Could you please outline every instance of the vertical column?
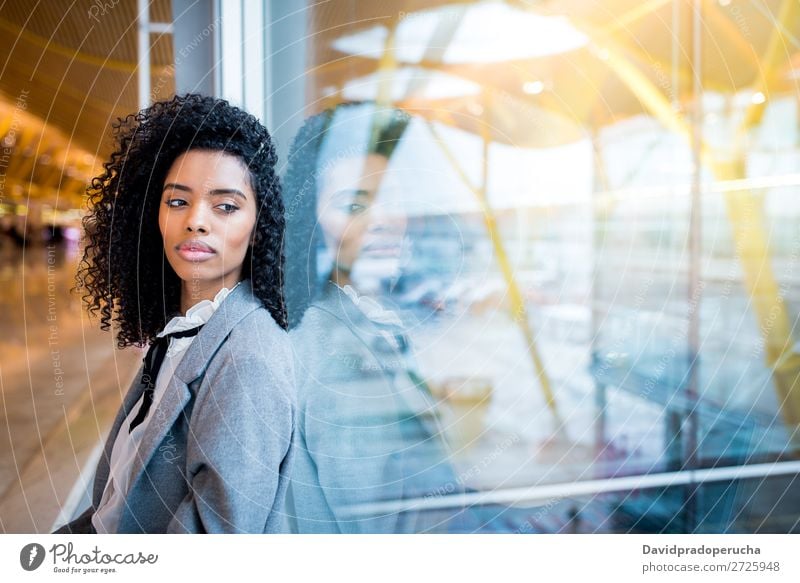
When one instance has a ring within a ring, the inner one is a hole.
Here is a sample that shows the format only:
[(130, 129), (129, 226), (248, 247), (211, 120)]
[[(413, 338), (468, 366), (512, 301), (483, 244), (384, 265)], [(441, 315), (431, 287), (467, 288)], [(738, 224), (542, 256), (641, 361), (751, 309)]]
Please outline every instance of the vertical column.
[(309, 41), (307, 30), (310, 11), (307, 0), (297, 0), (292, 2), (268, 1), (266, 17), (267, 54), (266, 65), (266, 124), (276, 141), (281, 170), (286, 162), (291, 141), (303, 122), (306, 114), (307, 92), (310, 82), (306, 75), (307, 67), (307, 46), (315, 41), (312, 37)]
[(260, 0), (245, 0), (242, 12), (243, 24), (243, 89), (244, 105), (247, 110), (260, 119), (262, 123), (266, 123), (265, 98), (265, 80), (266, 76), (265, 47), (268, 37), (265, 25), (265, 3)]
[[(701, 154), (702, 150), (703, 98), (702, 61), (702, 34), (704, 25), (702, 7), (702, 3), (692, 3), (691, 25), (692, 35), (692, 102), (694, 106), (692, 120), (691, 142), (693, 163), (692, 188), (689, 233), (688, 334), (686, 400), (689, 408), (686, 412), (686, 447), (684, 469), (691, 470), (698, 466), (698, 423), (697, 406), (701, 398), (698, 389), (698, 375), (700, 364), (700, 311), (702, 291), (701, 273), (702, 229), (702, 165)], [(685, 532), (693, 532), (698, 525), (697, 520), (698, 499), (700, 484), (689, 484), (685, 503), (686, 523)]]
[(231, 0), (219, 3), (220, 29), (219, 45), (220, 49), (219, 60), (221, 85), (219, 89), (219, 96), (238, 106), (244, 106), (244, 28), (243, 24), (244, 10), (244, 0)]
[(149, 16), (149, 0), (137, 0), (137, 7), (138, 15), (137, 20), (138, 37), (137, 48), (138, 66), (137, 64), (138, 80), (138, 99), (139, 109), (144, 109), (149, 105), (150, 99), (150, 46), (149, 31), (150, 27)]
[(219, 49), (218, 59), (219, 81), (218, 95), (243, 108), (257, 117), (263, 122), (267, 121), (265, 106), (265, 78), (267, 74), (264, 55), (269, 33), (265, 24), (265, 3), (260, 0), (227, 0), (217, 3), (219, 23), (217, 42)]
[[(289, 2), (253, 0), (173, 0), (173, 12), (180, 35), (176, 35), (176, 86), (181, 91), (197, 90), (222, 97), (254, 114), (265, 123), (275, 139), (281, 164), (285, 163), (290, 145), (306, 114), (306, 57), (308, 8), (305, 0)], [(197, 31), (203, 31), (201, 24), (207, 22), (209, 13), (214, 15), (213, 21), (208, 25), (215, 34), (202, 36), (201, 41), (208, 45), (201, 51), (191, 50), (192, 59), (182, 58), (181, 47), (193, 47), (198, 44)]]
[(220, 21), (219, 15), (215, 14), (215, 0), (172, 0), (174, 52), (175, 90), (177, 94), (190, 92), (216, 96), (218, 89), (218, 64), (216, 60), (215, 40), (219, 33)]

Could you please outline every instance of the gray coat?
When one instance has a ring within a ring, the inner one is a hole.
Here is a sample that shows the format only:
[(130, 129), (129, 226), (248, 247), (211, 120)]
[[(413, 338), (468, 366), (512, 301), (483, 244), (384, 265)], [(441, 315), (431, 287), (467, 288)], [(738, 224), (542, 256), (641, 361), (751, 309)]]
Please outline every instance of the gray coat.
[[(295, 431), (296, 401), (291, 350), (287, 335), (253, 294), (250, 280), (245, 280), (226, 297), (191, 344), (179, 364), (143, 436), (138, 456), (134, 459), (129, 492), (119, 525), (119, 533), (267, 533), (287, 531), (287, 519), (284, 508), (289, 473), (293, 457), (292, 437)], [(127, 415), (140, 399), (143, 389), (140, 369), (113, 424), (95, 474), (92, 506), (78, 518), (55, 532), (60, 533), (94, 532), (90, 519), (102, 497), (109, 472), (109, 461), (115, 439)]]
[(461, 485), (448, 461), (446, 449), (441, 442), (434, 402), (425, 385), (410, 375), (416, 370), (401, 327), (368, 319), (341, 289), (329, 282), (320, 298), (308, 308), (300, 325), (290, 335), (295, 351), (299, 408), (296, 456), (289, 493), (289, 504), (293, 531), (304, 533), (394, 533), (448, 531), (456, 511), (446, 511), (445, 516), (415, 512), (354, 515), (352, 509), (359, 506), (457, 492)]

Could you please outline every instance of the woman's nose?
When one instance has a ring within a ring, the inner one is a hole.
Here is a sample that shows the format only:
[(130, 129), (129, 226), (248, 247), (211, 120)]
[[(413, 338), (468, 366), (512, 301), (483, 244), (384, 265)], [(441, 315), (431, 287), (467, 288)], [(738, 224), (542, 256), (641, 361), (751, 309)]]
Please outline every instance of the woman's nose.
[(186, 216), (186, 221), (185, 225), (188, 232), (208, 232), (208, 222), (206, 210), (203, 205), (194, 205), (189, 210)]
[(371, 210), (369, 217), (369, 230), (372, 232), (382, 232), (391, 234), (401, 236), (405, 233), (407, 225), (407, 217), (396, 209), (380, 205), (375, 205)]

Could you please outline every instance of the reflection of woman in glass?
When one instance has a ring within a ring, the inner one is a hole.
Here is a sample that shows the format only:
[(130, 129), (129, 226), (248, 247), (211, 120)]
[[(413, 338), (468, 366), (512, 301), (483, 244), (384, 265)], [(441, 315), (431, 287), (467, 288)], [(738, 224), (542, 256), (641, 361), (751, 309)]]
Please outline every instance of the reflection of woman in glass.
[(118, 323), (118, 346), (152, 344), (118, 414), (97, 468), (91, 508), (57, 532), (277, 532), (285, 530), (284, 508), (295, 416), (294, 382), (282, 286), (284, 215), (273, 145), (267, 130), (252, 116), (220, 99), (190, 95), (159, 103), (117, 124), (116, 147), (102, 175), (92, 182), (90, 212), (85, 221), (89, 240), (79, 274), (91, 312), (100, 312), (103, 329)]
[(386, 197), (391, 177), (390, 160), (410, 119), (396, 110), (375, 110), (369, 103), (338, 107), (307, 120), (295, 139), (285, 182), (287, 217), (287, 297), (299, 378), (299, 420), (298, 457), (290, 491), (299, 532), (410, 532), (448, 529), (447, 520), (417, 513), (369, 509), (372, 505), (458, 491), (459, 484), (449, 465), (427, 386), (417, 374), (400, 317), (365, 295), (359, 283), (368, 278), (391, 277), (404, 247), (405, 219), (396, 202)]

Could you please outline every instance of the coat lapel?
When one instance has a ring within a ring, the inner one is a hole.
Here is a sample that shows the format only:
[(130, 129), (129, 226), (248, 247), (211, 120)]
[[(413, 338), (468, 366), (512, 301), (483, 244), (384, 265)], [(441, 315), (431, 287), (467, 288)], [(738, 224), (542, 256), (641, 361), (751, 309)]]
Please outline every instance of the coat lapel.
[(174, 375), (169, 382), (157, 408), (150, 411), (150, 419), (144, 432), (136, 454), (132, 462), (130, 487), (129, 491), (133, 489), (148, 463), (185, 407), (191, 401), (191, 394), (187, 385)]
[[(191, 343), (176, 369), (157, 408), (149, 413), (151, 418), (144, 433), (137, 454), (132, 463), (130, 489), (133, 489), (153, 455), (193, 396), (191, 385), (203, 375), (212, 357), (237, 323), (252, 311), (262, 306), (261, 301), (253, 295), (250, 279), (244, 279), (222, 302)], [(126, 417), (142, 395), (144, 386), (140, 381), (142, 371), (140, 367), (138, 376), (125, 399), (111, 430), (97, 474), (94, 492), (95, 506), (99, 503), (108, 478), (110, 457), (114, 442)]]

